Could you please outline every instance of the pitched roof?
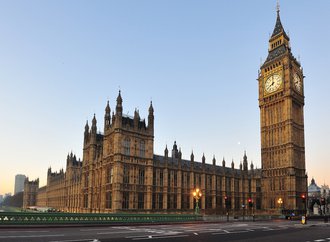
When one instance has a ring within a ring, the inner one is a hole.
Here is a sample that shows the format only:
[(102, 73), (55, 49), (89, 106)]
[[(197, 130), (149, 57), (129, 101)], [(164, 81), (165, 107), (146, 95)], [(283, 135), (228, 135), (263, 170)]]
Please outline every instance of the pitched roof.
[(281, 22), (280, 18), (279, 9), (277, 12), (277, 17), (275, 26), (272, 34), (271, 37), (272, 38), (277, 35), (281, 33), (283, 33), (284, 36), (289, 39), (289, 38), (285, 31)]

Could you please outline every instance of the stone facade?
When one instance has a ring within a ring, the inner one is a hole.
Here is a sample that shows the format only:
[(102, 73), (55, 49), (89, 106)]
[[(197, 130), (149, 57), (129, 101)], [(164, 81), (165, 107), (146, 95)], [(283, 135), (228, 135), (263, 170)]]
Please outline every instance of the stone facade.
[(278, 11), (276, 25), (270, 43), (269, 54), (259, 73), (259, 99), (261, 123), (261, 137), (262, 169), (254, 169), (253, 164), (248, 165), (248, 160), (245, 153), (239, 169), (235, 169), (233, 160), (230, 167), (226, 167), (225, 159), (220, 166), (214, 156), (209, 165), (204, 155), (200, 162), (196, 161), (193, 152), (189, 160), (183, 159), (175, 141), (170, 155), (167, 146), (163, 155), (154, 155), (154, 109), (151, 102), (148, 112), (147, 121), (140, 118), (139, 111), (135, 110), (133, 118), (123, 114), (123, 101), (120, 91), (117, 98), (115, 110), (111, 113), (109, 101), (106, 106), (102, 134), (98, 129), (95, 114), (92, 120), (91, 127), (86, 123), (83, 142), (83, 161), (78, 161), (73, 154), (68, 155), (66, 171), (54, 173), (49, 168), (45, 194), (46, 199), (39, 198), (37, 202), (46, 200), (46, 206), (69, 212), (104, 213), (130, 212), (135, 213), (179, 213), (192, 212), (195, 206), (194, 189), (199, 188), (202, 193), (200, 206), (203, 213), (222, 214), (233, 211), (241, 213), (246, 209), (252, 213), (280, 213), (276, 202), (279, 197), (284, 201), (285, 208), (295, 210), (304, 209), (299, 197), (307, 192), (307, 179), (305, 171), (304, 133), (303, 112), (304, 101), (303, 90), (303, 75), (301, 66), (291, 53), (289, 39), (281, 24)]

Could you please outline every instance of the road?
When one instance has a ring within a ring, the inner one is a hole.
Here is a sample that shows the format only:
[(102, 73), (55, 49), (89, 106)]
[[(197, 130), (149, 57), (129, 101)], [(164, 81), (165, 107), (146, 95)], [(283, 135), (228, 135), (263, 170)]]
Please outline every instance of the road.
[(67, 227), (53, 228), (55, 227), (31, 228), (0, 228), (0, 241), (17, 242), (91, 242), (124, 241), (157, 241), (186, 242), (191, 241), (202, 242), (225, 241), (246, 241), (257, 242), (261, 241), (302, 242), (313, 242), (330, 241), (330, 224), (325, 224), (321, 222), (312, 222), (306, 225), (302, 225), (297, 221), (270, 221), (262, 222), (258, 222), (210, 223), (178, 224), (164, 225), (132, 226)]

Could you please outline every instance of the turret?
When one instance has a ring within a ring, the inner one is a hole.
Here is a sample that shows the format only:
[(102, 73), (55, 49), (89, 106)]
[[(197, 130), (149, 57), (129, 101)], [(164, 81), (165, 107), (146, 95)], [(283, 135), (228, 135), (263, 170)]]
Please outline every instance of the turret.
[(225, 163), (225, 158), (223, 156), (222, 166), (225, 167), (226, 161)]
[(123, 109), (122, 104), (123, 101), (121, 96), (121, 92), (119, 89), (119, 93), (116, 102), (117, 100), (116, 111), (116, 115), (118, 116), (122, 116)]
[(179, 148), (178, 157), (178, 168), (181, 169), (181, 167), (182, 155), (181, 148)]
[(134, 128), (137, 129), (138, 129), (140, 118), (139, 113), (137, 109), (135, 109), (134, 114)]
[(154, 109), (152, 104), (152, 100), (150, 103), (148, 118), (148, 128), (149, 130), (153, 135), (154, 131)]
[(244, 153), (243, 162), (243, 167), (244, 171), (247, 171), (248, 169), (248, 162), (246, 154), (246, 150)]
[(233, 170), (234, 168), (234, 160), (232, 160), (231, 167)]
[(194, 170), (194, 155), (192, 150), (190, 158), (191, 165), (190, 166), (191, 170)]
[(86, 121), (85, 129), (84, 134), (84, 145), (88, 143), (89, 139), (89, 128), (88, 121)]
[(205, 165), (205, 159), (206, 161), (205, 156), (203, 152), (202, 160), (202, 164)]
[(251, 162), (250, 169), (253, 170), (254, 168), (253, 162)]
[(174, 143), (172, 151), (172, 158), (178, 158), (178, 150), (177, 145), (175, 140)]
[(166, 147), (164, 151), (164, 154), (165, 158), (168, 158), (168, 149), (166, 144)]
[(108, 130), (110, 128), (111, 124), (111, 109), (109, 103), (109, 101), (107, 101), (107, 104), (105, 109), (104, 124), (104, 131)]
[(68, 153), (67, 158), (67, 168), (70, 164), (70, 157)]
[(97, 127), (97, 121), (95, 115), (95, 113), (92, 121), (91, 132), (91, 141), (92, 143), (96, 143), (96, 139)]
[(213, 166), (217, 165), (216, 164), (216, 159), (214, 154), (212, 162)]

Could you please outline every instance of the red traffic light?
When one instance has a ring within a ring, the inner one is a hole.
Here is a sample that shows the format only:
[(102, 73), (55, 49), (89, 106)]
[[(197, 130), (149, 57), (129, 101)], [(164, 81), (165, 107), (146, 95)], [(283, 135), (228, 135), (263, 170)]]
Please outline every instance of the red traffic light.
[(307, 198), (306, 197), (304, 193), (301, 197), (303, 199)]
[(252, 201), (251, 197), (250, 199), (249, 197), (248, 202), (251, 203)]
[(226, 195), (225, 198), (226, 201), (228, 199)]

